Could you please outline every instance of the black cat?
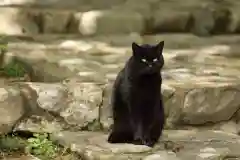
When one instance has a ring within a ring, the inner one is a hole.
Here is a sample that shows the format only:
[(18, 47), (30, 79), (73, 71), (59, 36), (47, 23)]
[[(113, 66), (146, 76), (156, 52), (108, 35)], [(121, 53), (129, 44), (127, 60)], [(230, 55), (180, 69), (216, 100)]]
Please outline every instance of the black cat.
[(129, 143), (141, 145), (146, 145), (152, 148), (158, 140), (162, 133), (163, 128), (164, 124), (164, 111), (161, 92), (162, 77), (160, 72), (164, 64), (164, 59), (162, 53), (164, 45), (164, 41), (163, 41), (154, 46), (145, 44), (146, 45), (139, 45), (135, 43), (132, 43), (132, 48), (133, 54), (128, 61), (123, 69), (119, 73), (116, 79), (113, 87), (112, 100), (112, 106), (114, 125), (113, 123), (112, 131), (108, 138), (108, 143)]

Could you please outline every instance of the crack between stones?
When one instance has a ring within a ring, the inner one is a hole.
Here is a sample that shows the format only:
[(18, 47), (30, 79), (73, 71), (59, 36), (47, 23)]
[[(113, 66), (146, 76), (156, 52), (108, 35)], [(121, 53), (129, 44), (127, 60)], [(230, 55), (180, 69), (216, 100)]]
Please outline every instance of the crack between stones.
[(102, 129), (103, 131), (103, 124), (101, 123), (102, 109), (104, 101), (106, 95), (105, 91), (106, 93), (106, 84), (104, 84), (103, 87), (101, 87), (102, 90), (101, 101), (98, 106), (98, 119), (97, 120), (101, 131)]

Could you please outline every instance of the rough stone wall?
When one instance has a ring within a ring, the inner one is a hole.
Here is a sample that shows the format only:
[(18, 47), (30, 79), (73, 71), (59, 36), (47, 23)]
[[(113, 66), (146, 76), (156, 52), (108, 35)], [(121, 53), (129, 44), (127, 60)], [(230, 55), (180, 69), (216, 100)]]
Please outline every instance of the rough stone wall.
[(122, 34), (137, 33), (141, 34), (152, 33), (175, 32), (191, 32), (200, 36), (208, 36), (213, 34), (232, 33), (239, 33), (240, 29), (240, 1), (236, 0), (186, 0), (182, 1), (176, 0), (115, 0), (113, 1), (107, 0), (37, 0), (5, 0), (0, 2), (0, 10), (1, 14), (0, 17), (6, 23), (0, 27), (0, 33), (16, 34), (31, 33), (79, 33), (80, 35), (87, 36), (106, 34)]

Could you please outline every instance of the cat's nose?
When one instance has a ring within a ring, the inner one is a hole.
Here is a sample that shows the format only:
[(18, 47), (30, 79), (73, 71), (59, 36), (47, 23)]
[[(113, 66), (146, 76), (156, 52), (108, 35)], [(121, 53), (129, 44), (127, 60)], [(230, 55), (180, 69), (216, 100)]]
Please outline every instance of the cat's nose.
[(147, 66), (152, 67), (152, 65), (150, 64)]

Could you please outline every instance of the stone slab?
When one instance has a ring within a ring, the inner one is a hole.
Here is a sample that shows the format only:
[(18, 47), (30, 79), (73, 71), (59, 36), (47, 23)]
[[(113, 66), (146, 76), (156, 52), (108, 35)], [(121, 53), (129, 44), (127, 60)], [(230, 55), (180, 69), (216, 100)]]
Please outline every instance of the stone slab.
[(240, 145), (240, 140), (239, 136), (218, 131), (204, 131), (200, 132), (183, 130), (166, 130), (158, 144), (153, 148), (146, 147), (146, 146), (126, 144), (110, 144), (106, 142), (107, 134), (102, 133), (98, 132), (72, 132), (66, 131), (58, 133), (52, 135), (51, 138), (64, 146), (70, 147), (72, 151), (75, 151), (82, 156), (87, 159), (105, 159), (103, 160), (117, 159), (124, 160), (122, 159), (138, 160), (136, 159), (153, 160), (157, 159), (166, 160), (190, 160), (194, 159), (203, 160), (209, 160), (212, 158), (233, 157), (239, 158), (239, 154), (238, 149)]

